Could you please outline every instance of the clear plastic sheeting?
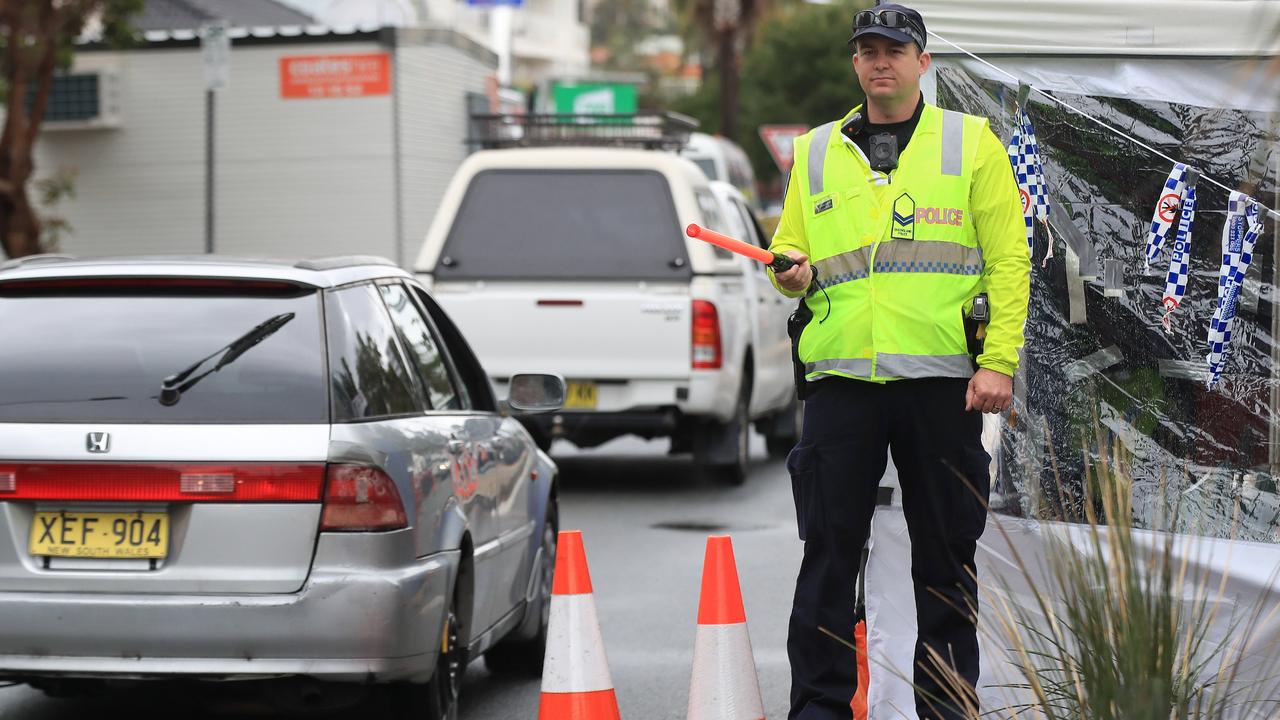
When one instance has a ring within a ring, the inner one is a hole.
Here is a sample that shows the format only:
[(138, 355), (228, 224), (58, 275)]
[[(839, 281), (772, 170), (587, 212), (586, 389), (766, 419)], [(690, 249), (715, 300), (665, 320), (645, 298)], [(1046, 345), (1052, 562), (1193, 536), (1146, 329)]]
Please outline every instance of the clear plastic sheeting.
[[(1173, 314), (1169, 333), (1160, 326), (1169, 248), (1147, 273), (1143, 273), (1145, 241), (1170, 163), (1033, 92), (1030, 108), (1049, 185), (1056, 252), (1042, 268), (1050, 237), (1037, 225), (1026, 347), (1015, 391), (1016, 418), (1002, 426), (993, 507), (997, 512), (1042, 520), (1082, 519), (1085, 466), (1117, 441), (1132, 472), (1135, 521), (1142, 528), (1280, 544), (1280, 414), (1280, 377), (1277, 373), (1276, 244), (1273, 220), (1268, 216), (1249, 273), (1222, 384), (1208, 391), (1207, 331), (1216, 306), (1228, 193), (1202, 179), (1190, 255), (1190, 280), (1183, 303)], [(1276, 207), (1280, 115), (1126, 98), (1056, 94), (1062, 100), (1222, 182), (1239, 187), (1265, 205)], [(970, 72), (962, 62), (945, 59), (936, 65), (938, 105), (992, 118), (992, 127), (1003, 140), (1011, 135), (1017, 88)]]

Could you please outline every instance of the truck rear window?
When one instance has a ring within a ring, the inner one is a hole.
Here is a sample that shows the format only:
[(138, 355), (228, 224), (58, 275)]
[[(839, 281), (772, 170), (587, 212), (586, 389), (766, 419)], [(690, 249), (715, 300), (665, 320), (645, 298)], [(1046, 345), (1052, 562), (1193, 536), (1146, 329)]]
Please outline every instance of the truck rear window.
[[(324, 343), (317, 291), (285, 287), (255, 288), (185, 286), (171, 283), (150, 285), (71, 283), (67, 286), (17, 291), (0, 284), (0, 422), (63, 423), (326, 423), (329, 415)], [(190, 369), (190, 373), (171, 383), (166, 394), (162, 382)]]
[(660, 172), (639, 170), (493, 170), (481, 172), (471, 180), (436, 266), (435, 275), (440, 280), (492, 279), (533, 280), (592, 279), (678, 280), (690, 277), (686, 246), (667, 180)]

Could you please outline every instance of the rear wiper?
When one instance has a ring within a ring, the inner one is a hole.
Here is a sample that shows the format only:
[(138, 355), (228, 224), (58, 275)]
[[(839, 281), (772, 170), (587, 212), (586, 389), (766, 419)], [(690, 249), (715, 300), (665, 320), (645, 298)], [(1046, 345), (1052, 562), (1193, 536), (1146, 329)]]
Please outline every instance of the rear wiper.
[[(162, 405), (169, 406), (175, 405), (183, 394), (204, 378), (239, 358), (244, 353), (277, 331), (296, 316), (291, 312), (274, 316), (261, 323), (243, 335), (180, 372), (165, 378), (162, 383), (159, 401)], [(198, 375), (192, 375), (205, 363), (220, 355), (220, 359), (212, 368)]]

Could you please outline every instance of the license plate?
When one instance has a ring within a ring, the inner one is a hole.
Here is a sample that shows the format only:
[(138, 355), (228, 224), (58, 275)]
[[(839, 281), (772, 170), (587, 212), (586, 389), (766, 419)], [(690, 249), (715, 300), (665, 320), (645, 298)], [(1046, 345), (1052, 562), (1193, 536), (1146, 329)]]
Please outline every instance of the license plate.
[(35, 513), (29, 544), (30, 555), (87, 558), (163, 558), (167, 556), (169, 537), (169, 518), (167, 513), (147, 512), (121, 513), (117, 512), (44, 511)]
[(567, 385), (564, 409), (595, 409), (598, 402), (598, 393), (596, 383), (583, 381), (569, 381)]

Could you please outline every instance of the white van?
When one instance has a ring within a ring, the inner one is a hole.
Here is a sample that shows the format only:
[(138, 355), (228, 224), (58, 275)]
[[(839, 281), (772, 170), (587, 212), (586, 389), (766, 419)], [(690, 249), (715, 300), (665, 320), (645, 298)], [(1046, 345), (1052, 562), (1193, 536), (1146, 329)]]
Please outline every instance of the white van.
[(688, 142), (679, 154), (695, 162), (709, 179), (727, 182), (737, 188), (747, 200), (749, 206), (758, 212), (762, 210), (756, 187), (756, 180), (750, 160), (743, 149), (733, 142), (721, 136), (695, 132), (690, 134)]
[(465, 333), (503, 397), (511, 374), (536, 367), (561, 374), (570, 382), (565, 411), (526, 419), (526, 425), (543, 445), (558, 437), (587, 448), (626, 434), (672, 438), (672, 452), (692, 451), (698, 465), (735, 484), (745, 479), (751, 423), (765, 434), (772, 453), (785, 454), (797, 435), (796, 406), (785, 326), (789, 305), (769, 284), (761, 266), (684, 235), (685, 226), (695, 223), (766, 244), (741, 195), (729, 186), (717, 194), (694, 163), (669, 151), (613, 148), (556, 147), (485, 150), (471, 155), (456, 172), (426, 238), (414, 270), (430, 278), (433, 294)]

